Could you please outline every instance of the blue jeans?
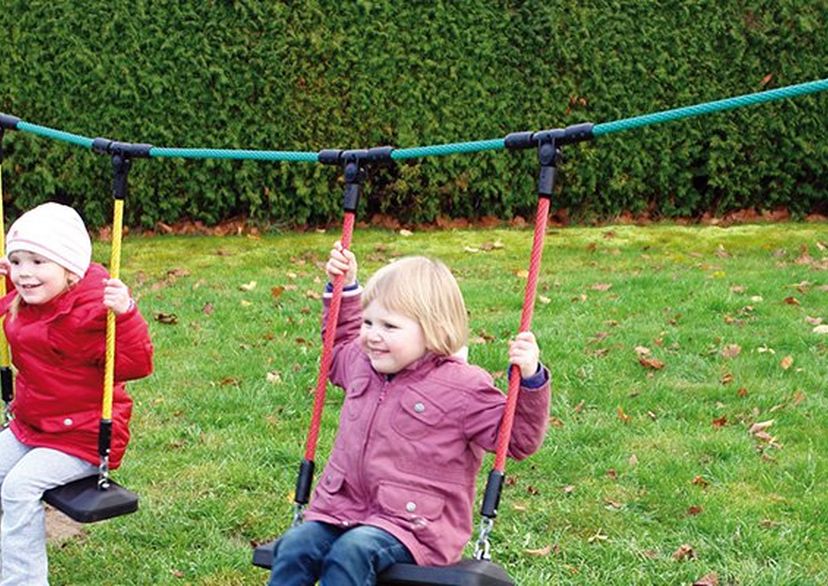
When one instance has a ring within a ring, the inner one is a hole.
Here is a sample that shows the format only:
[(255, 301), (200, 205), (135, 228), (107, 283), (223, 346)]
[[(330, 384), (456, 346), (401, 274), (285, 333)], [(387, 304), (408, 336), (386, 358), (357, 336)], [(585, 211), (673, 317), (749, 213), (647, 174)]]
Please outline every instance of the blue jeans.
[(321, 586), (367, 586), (375, 584), (378, 575), (395, 563), (413, 563), (413, 558), (407, 548), (387, 531), (367, 525), (345, 528), (317, 521), (309, 521), (287, 531), (280, 540), (273, 561), (269, 586), (311, 586), (319, 580)]

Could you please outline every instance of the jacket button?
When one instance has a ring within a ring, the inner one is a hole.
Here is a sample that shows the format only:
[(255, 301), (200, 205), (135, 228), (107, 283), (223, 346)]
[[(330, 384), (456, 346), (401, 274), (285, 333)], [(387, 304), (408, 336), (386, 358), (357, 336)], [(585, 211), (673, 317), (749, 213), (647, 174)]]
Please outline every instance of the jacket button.
[(72, 419), (67, 417), (63, 421), (64, 426), (70, 426), (73, 424), (73, 420)]
[(424, 404), (421, 402), (417, 402), (414, 406), (414, 408), (415, 412), (420, 413), (424, 412), (426, 408)]
[(410, 501), (406, 504), (406, 508), (407, 512), (413, 512), (417, 509), (416, 503)]

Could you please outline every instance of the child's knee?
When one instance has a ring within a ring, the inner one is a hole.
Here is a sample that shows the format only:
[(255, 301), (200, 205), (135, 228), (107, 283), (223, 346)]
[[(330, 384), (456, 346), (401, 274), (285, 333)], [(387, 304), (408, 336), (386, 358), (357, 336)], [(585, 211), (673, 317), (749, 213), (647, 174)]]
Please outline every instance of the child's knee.
[(43, 493), (34, 480), (27, 475), (16, 473), (16, 469), (12, 469), (5, 478), (0, 488), (0, 498), (5, 509), (6, 503), (10, 503), (26, 501), (36, 501), (42, 498)]

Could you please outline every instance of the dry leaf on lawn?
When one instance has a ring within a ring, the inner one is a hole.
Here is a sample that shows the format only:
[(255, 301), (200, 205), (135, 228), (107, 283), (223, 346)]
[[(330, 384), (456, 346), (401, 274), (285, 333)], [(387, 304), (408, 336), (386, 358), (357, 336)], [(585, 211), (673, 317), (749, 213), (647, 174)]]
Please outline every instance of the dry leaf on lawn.
[(737, 344), (728, 344), (723, 348), (721, 353), (723, 357), (728, 358), (733, 358), (737, 356), (741, 353), (741, 347)]
[(525, 549), (524, 553), (531, 556), (542, 557), (547, 556), (551, 553), (552, 549), (552, 545), (546, 545), (545, 547), (537, 549)]
[(718, 586), (719, 582), (717, 574), (714, 572), (712, 572), (695, 581), (694, 581), (692, 586)]
[(766, 421), (754, 423), (749, 429), (748, 432), (751, 434), (755, 434), (758, 432), (763, 431), (767, 429), (772, 426), (775, 420), (766, 420)]
[(688, 544), (682, 544), (672, 555), (673, 559), (679, 561), (687, 559), (692, 559), (696, 558), (696, 554), (693, 547)]
[(666, 366), (664, 362), (658, 359), (654, 358), (649, 358), (639, 357), (639, 363), (644, 367), (655, 370), (659, 370)]

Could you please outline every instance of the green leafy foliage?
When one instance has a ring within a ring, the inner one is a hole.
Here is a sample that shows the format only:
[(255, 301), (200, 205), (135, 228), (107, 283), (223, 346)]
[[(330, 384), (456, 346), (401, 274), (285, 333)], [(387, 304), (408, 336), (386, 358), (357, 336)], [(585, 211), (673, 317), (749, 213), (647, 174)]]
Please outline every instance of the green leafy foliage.
[[(560, 127), (588, 120), (597, 123), (818, 79), (826, 74), (828, 3), (762, 0), (688, 3), (501, 2), (336, 2), (312, 0), (300, 4), (211, 0), (199, 3), (138, 0), (122, 6), (96, 0), (82, 3), (9, 0), (0, 12), (4, 51), (0, 63), (0, 110), (31, 122), (79, 134), (172, 147), (238, 148), (310, 151), (390, 145), (408, 147), (503, 137), (513, 131)], [(827, 207), (828, 143), (822, 138), (828, 119), (828, 96), (816, 95), (604, 137), (592, 144), (568, 148), (555, 205), (582, 219), (612, 217), (626, 211), (669, 217), (783, 206), (798, 214)], [(304, 163), (150, 160), (134, 164), (127, 222), (144, 226), (190, 218), (212, 224), (237, 215), (283, 224), (325, 223), (339, 215), (340, 186), (335, 169)], [(438, 216), (462, 217), (526, 215), (533, 208), (536, 159), (532, 154), (499, 152), (425, 159), (375, 172), (362, 204), (361, 215), (387, 213), (407, 222), (433, 221)], [(6, 133), (5, 198), (16, 212), (48, 198), (75, 204), (93, 226), (105, 223), (108, 216), (109, 164), (76, 147), (21, 133)]]

